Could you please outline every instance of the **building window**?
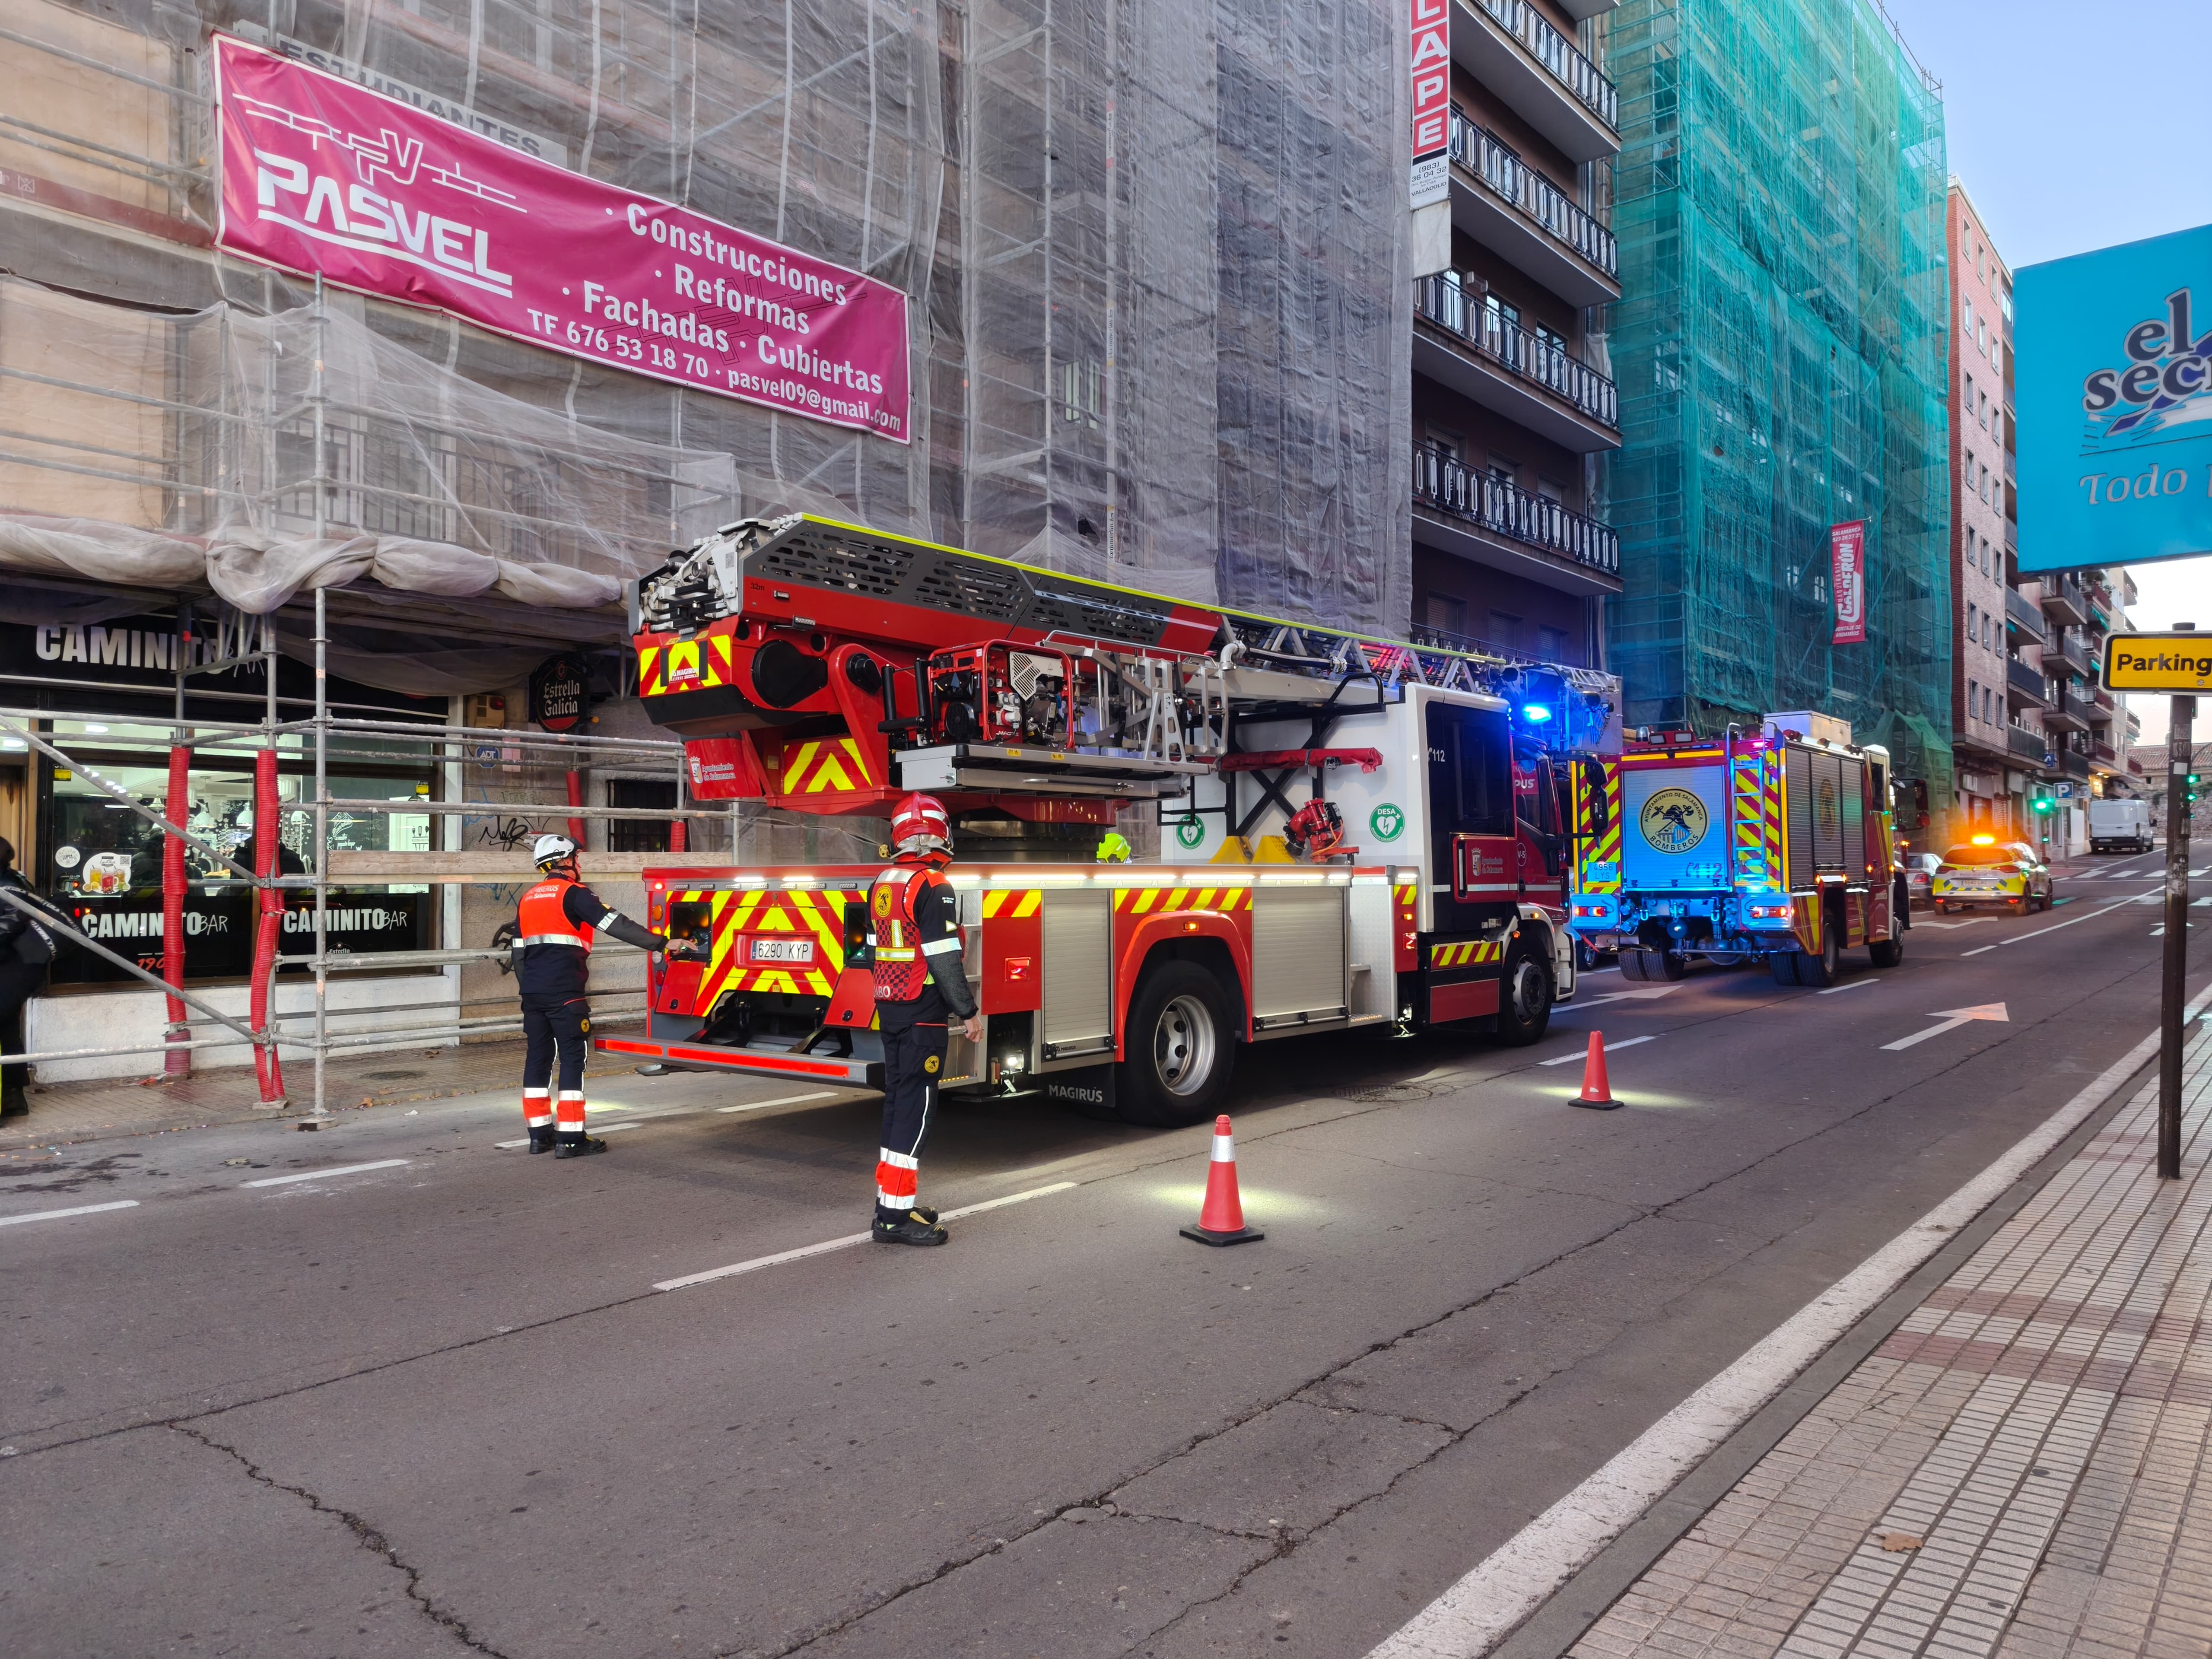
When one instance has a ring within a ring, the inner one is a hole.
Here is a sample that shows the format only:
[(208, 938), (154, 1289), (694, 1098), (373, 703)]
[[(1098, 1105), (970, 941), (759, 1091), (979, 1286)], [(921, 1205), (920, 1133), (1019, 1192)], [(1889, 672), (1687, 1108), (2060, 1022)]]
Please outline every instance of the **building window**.
[[(623, 853), (656, 853), (670, 851), (672, 822), (665, 819), (611, 819), (607, 826), (607, 851)], [(678, 805), (676, 785), (672, 781), (614, 778), (606, 781), (608, 807), (665, 811), (673, 810)]]
[(1537, 630), (1537, 653), (1543, 660), (1553, 662), (1565, 662), (1567, 655), (1567, 637), (1565, 630), (1549, 627), (1540, 627)]
[(1979, 642), (1979, 611), (1977, 606), (1970, 603), (1967, 607), (1966, 635), (1969, 643)]
[(1488, 639), (1491, 643), (1508, 652), (1518, 652), (1522, 617), (1492, 609), (1488, 614)]
[(1978, 682), (1970, 679), (1968, 683), (1968, 713), (1970, 720), (1978, 718), (1981, 706), (1981, 689)]
[(1456, 636), (1463, 636), (1466, 631), (1467, 607), (1462, 599), (1431, 592), (1425, 597), (1425, 620), (1427, 626)]

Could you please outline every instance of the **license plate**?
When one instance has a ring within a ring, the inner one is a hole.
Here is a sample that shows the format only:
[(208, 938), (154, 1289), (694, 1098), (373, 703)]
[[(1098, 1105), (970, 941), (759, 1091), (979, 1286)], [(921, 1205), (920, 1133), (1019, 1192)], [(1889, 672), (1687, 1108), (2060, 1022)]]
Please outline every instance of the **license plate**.
[(755, 938), (750, 941), (750, 960), (754, 963), (773, 963), (811, 964), (815, 961), (815, 942), (810, 939), (788, 939)]

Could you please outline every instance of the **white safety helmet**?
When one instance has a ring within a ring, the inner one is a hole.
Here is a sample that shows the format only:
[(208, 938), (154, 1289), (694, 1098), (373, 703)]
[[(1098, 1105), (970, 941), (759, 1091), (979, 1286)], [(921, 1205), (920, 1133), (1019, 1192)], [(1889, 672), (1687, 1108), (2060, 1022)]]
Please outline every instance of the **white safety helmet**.
[(576, 843), (566, 835), (547, 834), (536, 838), (533, 851), (533, 863), (541, 870), (574, 859), (579, 852)]

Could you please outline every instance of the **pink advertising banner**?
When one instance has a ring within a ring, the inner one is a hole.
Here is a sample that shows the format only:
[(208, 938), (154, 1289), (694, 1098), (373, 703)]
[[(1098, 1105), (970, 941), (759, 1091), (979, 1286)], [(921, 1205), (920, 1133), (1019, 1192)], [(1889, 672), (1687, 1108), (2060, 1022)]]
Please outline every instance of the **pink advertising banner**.
[(896, 288), (655, 199), (579, 175), (346, 81), (227, 37), (216, 37), (222, 156), (218, 245), (254, 260), (389, 299), (445, 311), (493, 331), (596, 362), (906, 442), (910, 441), (908, 299)]
[(1835, 622), (1832, 644), (1864, 643), (1866, 636), (1865, 521), (1849, 521), (1831, 526), (1832, 572)]

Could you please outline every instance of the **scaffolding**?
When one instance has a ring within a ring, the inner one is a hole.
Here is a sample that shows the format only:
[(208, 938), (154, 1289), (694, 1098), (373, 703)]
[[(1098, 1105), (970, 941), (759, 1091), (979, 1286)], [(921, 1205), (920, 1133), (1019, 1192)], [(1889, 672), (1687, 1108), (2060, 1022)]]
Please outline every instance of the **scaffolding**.
[[(159, 972), (3, 885), (0, 902), (169, 1000), (167, 1027), (160, 1041), (27, 1052), (10, 1064), (72, 1062), (159, 1053), (170, 1076), (189, 1073), (193, 1053), (252, 1048), (262, 1105), (279, 1111), (295, 1106), (283, 1085), (280, 1051), (307, 1051), (313, 1073), (306, 1113), (317, 1120), (329, 1116), (327, 1061), (336, 1054), (505, 1036), (522, 1030), (520, 1010), (473, 1018), (458, 981), (450, 998), (357, 1010), (380, 1021), (359, 1029), (335, 1030), (329, 994), (333, 975), (401, 969), (448, 969), (507, 958), (506, 944), (470, 948), (449, 936), (436, 948), (374, 951), (332, 947), (332, 890), (359, 885), (337, 870), (331, 834), (335, 816), (436, 815), (457, 827), (462, 817), (521, 811), (568, 824), (574, 840), (587, 818), (669, 822), (675, 851), (686, 851), (683, 828), (701, 822), (736, 829), (727, 807), (687, 805), (680, 742), (448, 726), (427, 720), (367, 720), (338, 714), (328, 697), (326, 594), (316, 591), (314, 695), (306, 718), (285, 719), (277, 687), (277, 633), (270, 620), (220, 607), (211, 650), (194, 649), (195, 605), (177, 603), (175, 710), (167, 716), (130, 714), (128, 731), (111, 731), (112, 712), (0, 708), (0, 732), (9, 744), (61, 766), (163, 836), (164, 945)], [(570, 770), (599, 761), (666, 769), (678, 803), (672, 809), (460, 799), (462, 773), (491, 738), (503, 769), (547, 761)], [(248, 1017), (230, 1014), (185, 983), (182, 907), (186, 886), (209, 892), (244, 890), (252, 893), (257, 925)], [(254, 763), (252, 853), (193, 830), (185, 779), (193, 763), (216, 758)], [(94, 724), (100, 748), (167, 754), (171, 780), (167, 801), (157, 811), (51, 734), (56, 722)], [(332, 763), (429, 762), (443, 783), (443, 799), (334, 797), (330, 787)], [(280, 872), (278, 761), (286, 748), (312, 754), (312, 842), (306, 874)], [(213, 694), (190, 690), (189, 678), (257, 659), (267, 680), (263, 716), (257, 723), (214, 720), (185, 705)], [(313, 948), (306, 957), (282, 954), (279, 936), (289, 896), (305, 899), (313, 918)], [(277, 975), (289, 968), (313, 975), (309, 1012), (286, 1016), (276, 1006)], [(440, 866), (433, 854), (409, 854), (426, 865), (400, 872), (406, 884), (441, 887), (477, 878)], [(641, 991), (626, 992), (593, 1015), (604, 1025), (642, 1018)], [(187, 876), (185, 854), (198, 854), (203, 869)]]
[[(1625, 298), (1613, 307), (1612, 348), (1620, 374), (1624, 447), (1610, 464), (1609, 496), (1626, 591), (1611, 608), (1612, 664), (1624, 678), (1630, 722), (1718, 729), (1777, 708), (1820, 708), (1851, 720), (1859, 739), (1889, 745), (1902, 776), (1923, 778), (1948, 799), (1950, 678), (1944, 128), (1939, 85), (1919, 67), (1875, 0), (1626, 0), (1611, 22), (1607, 70), (1620, 87), (1623, 140), (1614, 199)], [(1829, 527), (1856, 519), (1867, 522), (1868, 632), (1864, 645), (1832, 646)]]

